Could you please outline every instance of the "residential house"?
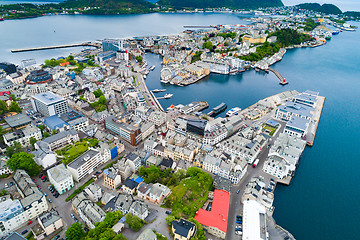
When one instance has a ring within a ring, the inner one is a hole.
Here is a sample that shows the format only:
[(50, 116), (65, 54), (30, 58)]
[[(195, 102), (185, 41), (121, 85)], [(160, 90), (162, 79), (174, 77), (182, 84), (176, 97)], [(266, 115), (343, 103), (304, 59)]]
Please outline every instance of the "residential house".
[(50, 182), (54, 187), (59, 194), (62, 194), (74, 187), (73, 177), (71, 173), (65, 166), (63, 163), (60, 164), (52, 168), (47, 170), (48, 177)]
[(195, 223), (188, 221), (182, 218), (181, 219), (172, 221), (172, 231), (174, 235), (174, 239), (181, 240), (189, 240), (195, 235), (196, 231), (196, 227)]

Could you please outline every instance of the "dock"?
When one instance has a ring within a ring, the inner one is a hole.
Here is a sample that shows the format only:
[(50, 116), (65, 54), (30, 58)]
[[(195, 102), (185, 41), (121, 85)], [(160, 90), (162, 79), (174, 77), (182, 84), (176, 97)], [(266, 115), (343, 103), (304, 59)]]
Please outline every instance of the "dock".
[(309, 146), (313, 146), (316, 134), (317, 129), (320, 119), (322, 111), (325, 101), (325, 97), (321, 96), (318, 96), (318, 102), (315, 108), (312, 121), (310, 122), (308, 134), (306, 136), (307, 145)]
[(277, 71), (269, 67), (268, 70), (269, 70), (275, 74), (278, 78), (280, 80), (280, 84), (283, 85), (289, 84), (288, 83), (282, 75)]
[(214, 26), (208, 25), (210, 26), (182, 26), (185, 28), (217, 28)]
[(40, 47), (27, 48), (17, 49), (12, 49), (11, 52), (14, 53), (24, 52), (33, 51), (46, 50), (55, 49), (66, 48), (77, 47), (86, 46), (95, 47), (99, 48), (100, 46), (94, 43), (88, 42), (83, 43), (67, 44), (50, 46)]

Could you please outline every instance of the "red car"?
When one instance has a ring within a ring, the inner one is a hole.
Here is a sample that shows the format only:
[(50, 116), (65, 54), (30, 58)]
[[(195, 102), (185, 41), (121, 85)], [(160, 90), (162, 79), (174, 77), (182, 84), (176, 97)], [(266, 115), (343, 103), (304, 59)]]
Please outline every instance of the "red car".
[(42, 176), (41, 179), (43, 180), (45, 177), (46, 176)]
[(36, 181), (37, 180), (33, 179), (33, 182), (36, 183)]
[(27, 224), (28, 225), (32, 224), (32, 223), (31, 219)]

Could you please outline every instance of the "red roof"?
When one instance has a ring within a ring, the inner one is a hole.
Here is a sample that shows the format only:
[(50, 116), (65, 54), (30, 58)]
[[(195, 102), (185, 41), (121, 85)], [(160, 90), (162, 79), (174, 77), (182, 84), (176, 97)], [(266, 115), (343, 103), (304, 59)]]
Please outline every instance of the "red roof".
[(199, 209), (195, 216), (195, 220), (197, 220), (202, 225), (214, 227), (226, 233), (227, 228), (228, 214), (230, 198), (230, 193), (226, 191), (222, 190), (215, 190), (214, 192), (214, 196), (211, 211), (207, 211), (203, 209)]

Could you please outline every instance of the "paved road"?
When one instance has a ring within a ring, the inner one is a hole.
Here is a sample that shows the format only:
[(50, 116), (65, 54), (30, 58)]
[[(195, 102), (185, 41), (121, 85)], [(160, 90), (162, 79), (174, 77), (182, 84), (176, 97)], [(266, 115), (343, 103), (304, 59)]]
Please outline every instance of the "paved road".
[[(235, 219), (236, 215), (242, 215), (243, 210), (243, 206), (241, 202), (241, 197), (245, 189), (246, 185), (252, 177), (260, 176), (264, 176), (264, 181), (267, 185), (270, 181), (271, 176), (267, 174), (262, 171), (263, 165), (267, 157), (269, 152), (269, 148), (264, 147), (258, 157), (259, 161), (258, 167), (254, 168), (249, 165), (248, 170), (246, 174), (243, 178), (238, 185), (232, 187), (231, 194), (228, 219), (227, 234), (225, 239), (230, 240), (237, 239), (241, 239), (241, 236), (235, 234), (235, 226), (240, 224), (235, 224)], [(276, 133), (270, 140), (270, 144), (273, 144), (274, 141), (283, 130), (285, 127), (285, 123), (279, 122), (281, 125), (280, 129)], [(240, 192), (237, 194), (237, 190)]]

